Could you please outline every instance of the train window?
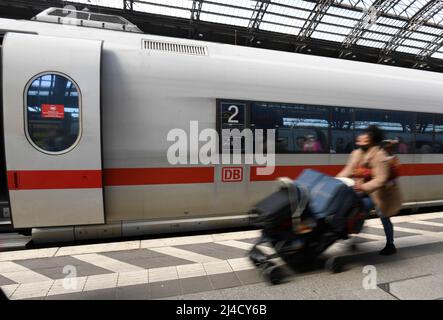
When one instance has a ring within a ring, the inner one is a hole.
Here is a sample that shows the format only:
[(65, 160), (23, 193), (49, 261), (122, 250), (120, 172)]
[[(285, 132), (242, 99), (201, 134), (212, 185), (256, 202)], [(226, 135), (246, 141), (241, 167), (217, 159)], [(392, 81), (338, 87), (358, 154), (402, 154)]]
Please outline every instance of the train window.
[(80, 93), (78, 88), (74, 81), (63, 75), (52, 73), (38, 76), (30, 81), (27, 87), (25, 104), (26, 110), (25, 114), (26, 130), (27, 137), (34, 146), (41, 151), (48, 153), (60, 153), (68, 151), (74, 147), (80, 136)]
[(436, 114), (435, 117), (435, 122), (434, 126), (435, 134), (434, 140), (433, 151), (435, 153), (443, 153), (443, 115), (441, 114)]
[(331, 153), (350, 153), (354, 148), (354, 119), (353, 121), (354, 110), (350, 108), (333, 107), (331, 110), (331, 120), (330, 124), (331, 128)]
[(413, 125), (415, 121), (415, 114), (411, 112), (390, 111), (369, 109), (356, 109), (355, 118), (355, 129), (356, 135), (363, 133), (366, 128), (370, 125), (376, 125), (383, 130), (387, 139), (395, 139), (399, 141), (395, 151), (398, 153), (413, 153)]
[(416, 153), (430, 153), (434, 152), (433, 138), (434, 132), (434, 118), (433, 114), (419, 113), (416, 120), (415, 127), (415, 149)]
[(327, 107), (300, 105), (302, 104), (260, 103), (252, 103), (251, 108), (251, 127), (258, 129), (276, 129), (276, 153), (329, 153), (328, 133), (329, 125), (329, 112)]

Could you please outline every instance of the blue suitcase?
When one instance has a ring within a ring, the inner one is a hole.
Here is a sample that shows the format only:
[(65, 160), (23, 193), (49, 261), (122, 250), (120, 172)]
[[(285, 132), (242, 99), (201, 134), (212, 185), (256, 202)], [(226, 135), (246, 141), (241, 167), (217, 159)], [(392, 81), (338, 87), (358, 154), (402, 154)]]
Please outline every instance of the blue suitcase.
[(322, 219), (326, 218), (337, 232), (342, 233), (346, 227), (346, 218), (353, 213), (353, 211), (360, 209), (360, 198), (354, 190), (339, 180), (311, 169), (306, 169), (294, 183), (303, 185), (309, 189), (309, 209), (312, 215), (317, 219)]

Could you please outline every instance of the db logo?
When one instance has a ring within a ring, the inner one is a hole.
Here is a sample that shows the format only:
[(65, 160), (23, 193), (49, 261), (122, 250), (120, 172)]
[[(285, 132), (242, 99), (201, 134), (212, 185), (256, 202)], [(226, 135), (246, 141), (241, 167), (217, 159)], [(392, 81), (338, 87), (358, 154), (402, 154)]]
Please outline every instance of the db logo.
[(243, 168), (241, 167), (223, 167), (222, 170), (222, 182), (239, 182), (243, 180)]
[(51, 105), (50, 107), (50, 111), (56, 111), (57, 109), (58, 108), (54, 105)]

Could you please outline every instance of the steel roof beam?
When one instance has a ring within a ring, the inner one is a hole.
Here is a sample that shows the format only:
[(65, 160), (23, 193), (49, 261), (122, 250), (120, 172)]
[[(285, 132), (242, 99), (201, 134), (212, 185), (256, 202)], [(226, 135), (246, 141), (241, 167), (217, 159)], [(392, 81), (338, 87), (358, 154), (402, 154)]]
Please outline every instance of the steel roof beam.
[(191, 12), (191, 16), (190, 18), (191, 22), (200, 20), (200, 15), (202, 8), (202, 7), (204, 0), (193, 0), (193, 2)]
[(315, 6), (309, 15), (299, 33), (297, 37), (296, 46), (295, 50), (296, 52), (300, 51), (307, 46), (306, 40), (310, 38), (323, 17), (331, 6), (335, 0), (317, 0)]
[(133, 6), (134, 0), (123, 0), (123, 9), (126, 11), (131, 11), (132, 13), (133, 9)]
[(259, 28), (264, 16), (271, 1), (269, 0), (264, 0), (262, 1), (257, 1), (247, 28), (248, 33), (251, 35), (249, 41), (251, 44), (255, 39), (256, 33)]
[(189, 36), (190, 38), (194, 38), (198, 31), (196, 22), (200, 21), (200, 16), (202, 9), (202, 7), (204, 0), (193, 0), (190, 17), (189, 24), (192, 26), (189, 31)]
[(427, 64), (427, 60), (435, 53), (441, 48), (443, 47), (443, 32), (441, 32), (441, 33), (433, 38), (420, 52), (417, 56), (417, 62), (414, 66), (414, 68), (421, 67)]
[(443, 10), (443, 0), (431, 0), (418, 11), (408, 22), (405, 26), (398, 31), (384, 47), (381, 51), (379, 62), (381, 62), (386, 59), (389, 59), (389, 55), (394, 51), (400, 46), (402, 45), (404, 41), (420, 27), (426, 24), (431, 18), (442, 10)]
[(346, 37), (342, 43), (343, 48), (340, 52), (339, 56), (343, 57), (351, 53), (351, 48), (356, 44), (358, 40), (362, 39), (364, 34), (377, 20), (381, 16), (386, 13), (396, 5), (400, 0), (377, 0), (366, 10), (364, 10), (363, 15), (350, 32)]

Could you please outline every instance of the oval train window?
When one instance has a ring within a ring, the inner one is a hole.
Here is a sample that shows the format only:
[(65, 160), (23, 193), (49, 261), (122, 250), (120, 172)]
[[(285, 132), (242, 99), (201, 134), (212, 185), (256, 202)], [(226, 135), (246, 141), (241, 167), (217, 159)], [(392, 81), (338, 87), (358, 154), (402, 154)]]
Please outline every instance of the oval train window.
[(74, 147), (80, 136), (80, 118), (81, 114), (80, 105), (80, 93), (78, 88), (74, 81), (63, 75), (54, 73), (40, 75), (32, 80), (27, 85), (25, 107), (26, 134), (31, 143), (38, 149), (44, 152), (51, 153), (59, 153), (68, 151)]

